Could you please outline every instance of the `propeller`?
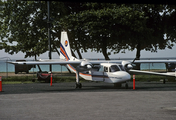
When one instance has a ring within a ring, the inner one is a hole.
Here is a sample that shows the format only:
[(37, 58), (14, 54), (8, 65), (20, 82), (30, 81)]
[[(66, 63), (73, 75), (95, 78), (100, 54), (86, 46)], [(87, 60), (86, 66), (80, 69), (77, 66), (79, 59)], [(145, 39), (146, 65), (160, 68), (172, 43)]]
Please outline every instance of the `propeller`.
[(126, 61), (122, 61), (122, 63), (121, 63), (123, 67), (127, 70), (129, 70), (133, 68), (132, 64), (130, 63), (132, 62)]

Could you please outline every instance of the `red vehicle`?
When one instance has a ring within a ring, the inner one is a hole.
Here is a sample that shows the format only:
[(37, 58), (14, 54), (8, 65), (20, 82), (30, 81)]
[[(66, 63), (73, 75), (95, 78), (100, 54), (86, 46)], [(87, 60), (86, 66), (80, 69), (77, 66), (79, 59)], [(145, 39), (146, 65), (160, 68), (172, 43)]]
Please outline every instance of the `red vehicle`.
[(47, 83), (51, 82), (50, 81), (50, 74), (47, 72), (37, 72), (37, 75), (38, 81), (45, 81)]

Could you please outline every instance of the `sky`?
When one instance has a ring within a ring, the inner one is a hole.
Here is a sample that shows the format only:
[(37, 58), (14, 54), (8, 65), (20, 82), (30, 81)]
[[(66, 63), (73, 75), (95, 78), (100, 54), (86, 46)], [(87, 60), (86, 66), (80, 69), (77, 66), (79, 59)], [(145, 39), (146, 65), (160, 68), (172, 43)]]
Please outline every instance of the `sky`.
[[(141, 53), (141, 58), (165, 58), (169, 57), (167, 58), (175, 57), (176, 59), (176, 43), (172, 49), (158, 50), (158, 52), (153, 52), (142, 50)], [(17, 54), (10, 55), (10, 54), (4, 52), (4, 50), (0, 50), (0, 60), (4, 57), (9, 57), (9, 58), (14, 60), (23, 59), (30, 59), (34, 60), (34, 57), (28, 58), (24, 58), (25, 54), (21, 52), (20, 52)], [(126, 53), (122, 53), (114, 54), (113, 53), (108, 57), (113, 58), (119, 58), (117, 59), (126, 58), (135, 58), (136, 54), (136, 49), (133, 51), (126, 51)], [(98, 53), (89, 51), (86, 53), (82, 53), (82, 57), (85, 58), (90, 58), (88, 59), (94, 58), (99, 59), (104, 58), (103, 54), (102, 53)], [(48, 52), (47, 52), (43, 54), (36, 58), (39, 59), (46, 59), (50, 58), (48, 56)], [(57, 53), (55, 52), (53, 53), (52, 54), (52, 59), (59, 59), (59, 57)], [(76, 57), (77, 55), (75, 51)]]

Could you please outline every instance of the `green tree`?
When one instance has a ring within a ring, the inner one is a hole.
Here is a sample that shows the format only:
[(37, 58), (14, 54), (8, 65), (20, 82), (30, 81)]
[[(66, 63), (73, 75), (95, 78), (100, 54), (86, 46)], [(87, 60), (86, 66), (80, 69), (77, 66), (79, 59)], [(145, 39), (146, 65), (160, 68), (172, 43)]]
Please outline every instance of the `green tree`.
[[(29, 57), (37, 55), (39, 56), (41, 54), (47, 51), (48, 51), (48, 44), (47, 23), (47, 3), (44, 1), (25, 1), (15, 2), (17, 1), (5, 2), (6, 1), (2, 2), (5, 7), (2, 12), (2, 17), (3, 21), (1, 25), (1, 26), (0, 35), (2, 41), (1, 44), (2, 44), (1, 49), (5, 49), (5, 52), (7, 52), (10, 54), (18, 53), (20, 51), (24, 53), (26, 53), (25, 57)], [(61, 2), (53, 1), (52, 0), (50, 9), (51, 13), (51, 27), (51, 36), (52, 51), (57, 51), (59, 55), (57, 48), (61, 47), (60, 46), (60, 34), (62, 30), (67, 30), (69, 33), (69, 30), (64, 27), (68, 20), (65, 19), (64, 21), (60, 20), (64, 17), (70, 14), (74, 14), (84, 8), (80, 7), (82, 3), (77, 3)], [(73, 49), (77, 49), (77, 52), (79, 52), (79, 49), (76, 43), (74, 40), (70, 39), (71, 40)], [(16, 45), (9, 45), (9, 43), (14, 43), (15, 41)], [(71, 38), (70, 36), (75, 36), (72, 34), (68, 36)]]
[[(3, 46), (1, 47), (6, 50), (4, 51), (12, 54), (17, 53), (20, 51), (24, 53), (26, 53), (25, 57), (29, 57), (42, 54), (48, 50), (48, 44), (47, 23), (47, 5), (45, 1), (38, 2), (34, 1), (19, 1), (21, 2), (11, 1), (12, 2), (7, 1), (9, 2), (4, 2), (4, 6), (5, 6), (2, 12), (2, 16), (3, 22), (1, 25), (2, 28), (0, 32), (1, 34), (1, 38)], [(64, 3), (58, 2), (52, 2), (51, 6), (52, 26), (51, 30), (52, 46), (52, 51), (58, 47), (59, 46), (57, 38), (60, 37), (61, 27), (62, 26), (56, 25), (54, 21), (59, 21), (59, 17), (60, 19), (67, 11), (65, 10)], [(15, 42), (18, 44), (14, 45), (9, 45), (9, 43), (14, 43)]]
[[(174, 6), (164, 5), (160, 5), (130, 4), (126, 5), (122, 4), (98, 3), (89, 3), (83, 2), (77, 3), (61, 2), (51, 1), (51, 17), (52, 22), (51, 33), (52, 45), (53, 51), (57, 51), (60, 45), (59, 41), (60, 37), (60, 32), (65, 29), (68, 33), (72, 49), (77, 52), (80, 58), (82, 58), (80, 51), (85, 52), (89, 49), (98, 52), (102, 52), (105, 58), (106, 59), (110, 59), (109, 56), (112, 51), (115, 54), (121, 52), (125, 52), (125, 50), (132, 50), (137, 49), (136, 58), (140, 59), (140, 50), (146, 50), (155, 52), (159, 49), (165, 49), (165, 47), (172, 48), (173, 45), (172, 42), (175, 42), (175, 36), (174, 32), (175, 28), (175, 15)], [(14, 1), (10, 2), (3, 2), (4, 8), (0, 15), (3, 20), (0, 29), (1, 45), (1, 49), (5, 49), (5, 51), (11, 54), (16, 53), (20, 51), (26, 53), (25, 57), (28, 57), (42, 54), (48, 50), (47, 25), (47, 7), (46, 2), (42, 1), (41, 2), (35, 1), (23, 1), (17, 2)], [(13, 43), (14, 41), (18, 45), (12, 46), (6, 43)], [(164, 21), (169, 21), (171, 18), (172, 22), (168, 24)], [(164, 39), (164, 35), (165, 33), (168, 39)], [(106, 52), (109, 48), (111, 52)], [(162, 15), (160, 13), (164, 11)]]
[[(44, 51), (45, 51), (46, 47), (43, 46), (47, 46), (46, 45), (44, 41), (42, 45), (41, 43), (40, 40), (46, 41), (46, 30), (40, 28), (43, 27), (44, 29), (45, 24), (37, 24), (41, 22), (40, 14), (41, 15), (43, 15), (38, 13), (42, 12), (37, 8), (39, 7), (37, 3), (31, 2), (17, 2), (11, 1), (13, 2), (6, 2), (5, 4), (5, 8), (3, 12), (3, 19), (4, 21), (2, 25), (3, 29), (1, 32), (1, 38), (3, 41), (3, 46), (5, 50), (5, 52), (7, 52), (11, 54), (14, 54), (14, 52), (18, 53), (19, 51), (26, 52), (26, 56), (25, 57), (35, 55), (31, 52), (37, 49), (39, 50), (35, 53), (38, 54), (38, 55)], [(8, 44), (9, 43), (14, 43), (12, 42), (17, 42), (17, 45), (13, 46)], [(40, 34), (44, 34), (42, 36), (38, 35)], [(36, 43), (37, 45), (38, 48), (36, 48)], [(33, 8), (33, 10), (30, 9)]]
[(176, 19), (176, 5), (166, 5), (165, 8), (165, 10), (162, 15), (164, 17), (163, 22), (168, 24), (165, 24), (165, 31), (166, 35), (164, 36), (166, 36), (166, 40), (170, 40), (172, 42), (176, 42), (176, 21), (175, 23)]
[(166, 40), (164, 37), (165, 31), (165, 27), (166, 29), (167, 24), (164, 20), (164, 16), (161, 14), (164, 10), (165, 12), (165, 6), (167, 5), (161, 5), (157, 4), (157, 5), (152, 4), (148, 5), (144, 4), (145, 5), (134, 5), (134, 9), (139, 9), (144, 12), (144, 16), (148, 19), (145, 20), (145, 26), (143, 26), (144, 31), (142, 31), (138, 38), (131, 43), (137, 43), (135, 44), (130, 46), (134, 49), (137, 48), (136, 59), (140, 59), (140, 51), (143, 50), (154, 52), (157, 52), (158, 49), (165, 49), (166, 47), (168, 48), (172, 48), (173, 45), (169, 39)]
[[(120, 51), (125, 52), (126, 49), (131, 50), (137, 49), (136, 55), (136, 59), (140, 59), (140, 51), (145, 50), (153, 52), (157, 52), (158, 49), (172, 48), (173, 44), (172, 45), (173, 40), (163, 38), (166, 33), (167, 24), (164, 20), (164, 16), (160, 13), (166, 10), (166, 5), (157, 5), (149, 4), (151, 5), (141, 4), (137, 4), (123, 5), (103, 3), (102, 4), (96, 3), (85, 3), (84, 5), (85, 10), (79, 12), (75, 14), (68, 15), (65, 19), (69, 20), (68, 23), (68, 28), (73, 31), (77, 31), (81, 32), (81, 40), (79, 37), (79, 48), (81, 48), (85, 51), (89, 48), (97, 52), (102, 52), (106, 60), (110, 58), (107, 56), (111, 53), (107, 53), (107, 49), (110, 49), (114, 53), (119, 53)], [(79, 35), (76, 32), (75, 35)]]
[(134, 10), (132, 7), (124, 5), (110, 4), (104, 3), (100, 4), (96, 3), (87, 3), (84, 11), (80, 11), (79, 13), (70, 15), (65, 19), (69, 19), (68, 25), (68, 29), (74, 26), (74, 29), (71, 30), (76, 30), (80, 29), (82, 37), (83, 38), (79, 40), (79, 44), (83, 46), (80, 47), (85, 51), (89, 48), (97, 52), (102, 52), (106, 60), (110, 59), (108, 56), (110, 53), (107, 52), (107, 48), (111, 50), (111, 52), (117, 53), (121, 50), (128, 49), (135, 49), (129, 46), (130, 45), (134, 45), (129, 42), (132, 42), (140, 37), (142, 32), (144, 33), (147, 29), (145, 29), (145, 22), (147, 18), (147, 17), (144, 16), (144, 12), (142, 12), (138, 10)]

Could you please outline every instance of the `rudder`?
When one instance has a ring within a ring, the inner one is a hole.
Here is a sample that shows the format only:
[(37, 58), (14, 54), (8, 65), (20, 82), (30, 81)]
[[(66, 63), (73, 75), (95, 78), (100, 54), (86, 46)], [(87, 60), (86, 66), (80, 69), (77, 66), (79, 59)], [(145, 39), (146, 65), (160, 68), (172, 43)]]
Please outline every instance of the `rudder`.
[(70, 60), (72, 56), (69, 42), (67, 32), (63, 31), (62, 33), (61, 31), (61, 37), (60, 50), (60, 59), (63, 59)]

